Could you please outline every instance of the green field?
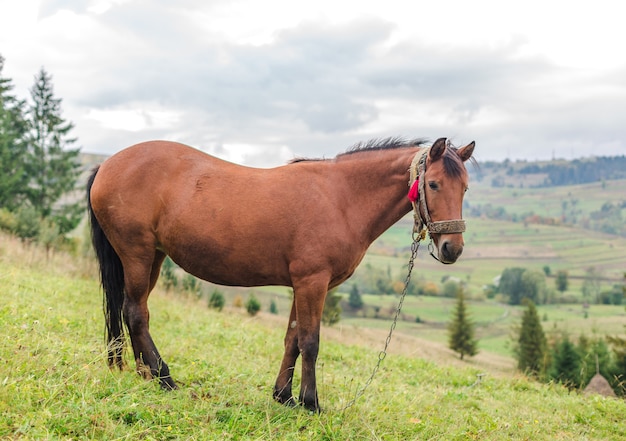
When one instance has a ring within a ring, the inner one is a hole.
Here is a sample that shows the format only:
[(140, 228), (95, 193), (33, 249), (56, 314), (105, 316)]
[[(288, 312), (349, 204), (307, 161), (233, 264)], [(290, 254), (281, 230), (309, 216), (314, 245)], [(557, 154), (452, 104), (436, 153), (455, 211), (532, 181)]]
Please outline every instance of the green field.
[[(540, 385), (520, 375), (491, 374), (476, 380), (485, 371), (471, 362), (460, 362), (451, 356), (448, 360), (431, 361), (419, 350), (402, 356), (391, 350), (370, 386), (352, 407), (345, 408), (368, 378), (378, 358), (378, 350), (363, 347), (359, 330), (347, 325), (323, 329), (323, 341), (318, 362), (320, 398), (324, 410), (320, 415), (281, 406), (271, 400), (271, 390), (281, 357), (284, 319), (265, 313), (253, 318), (230, 308), (221, 313), (209, 310), (204, 302), (186, 296), (157, 290), (150, 299), (152, 334), (181, 388), (177, 392), (163, 392), (155, 383), (145, 382), (130, 370), (122, 373), (108, 371), (105, 361), (101, 295), (92, 265), (77, 257), (55, 254), (48, 258), (35, 247), (22, 247), (17, 241), (0, 235), (0, 321), (4, 337), (0, 342), (0, 439), (83, 439), (314, 440), (449, 440), (453, 439), (510, 440), (589, 440), (626, 439), (626, 426), (623, 422), (626, 406), (624, 400), (582, 395), (556, 385)], [(421, 298), (406, 307), (428, 309), (440, 318), (444, 318), (445, 303)], [(339, 343), (342, 332), (358, 340), (358, 344)], [(484, 319), (501, 313), (496, 307)], [(392, 343), (403, 342), (399, 333)], [(599, 317), (611, 312), (598, 310)]]
[[(482, 351), (510, 357), (511, 327), (519, 322), (522, 309), (485, 299), (483, 286), (492, 284), (506, 267), (520, 267), (542, 271), (545, 266), (550, 268), (552, 277), (546, 278), (549, 289), (555, 289), (554, 275), (559, 269), (569, 272), (569, 287), (564, 296), (577, 299), (580, 303), (539, 306), (539, 314), (547, 319), (543, 322), (545, 331), (569, 333), (574, 339), (581, 335), (625, 335), (626, 314), (623, 306), (591, 305), (584, 316), (581, 288), (588, 267), (595, 267), (601, 275), (600, 288), (605, 291), (615, 284), (623, 284), (626, 267), (626, 238), (567, 226), (554, 226), (469, 217), (467, 221), (466, 244), (463, 255), (455, 265), (442, 265), (429, 256), (426, 243), (422, 244), (413, 274), (413, 280), (422, 279), (441, 285), (442, 278), (453, 277), (466, 283), (465, 293), (470, 299), (470, 311), (476, 324)], [(575, 193), (580, 200), (581, 216), (598, 209), (605, 202), (620, 203), (626, 196), (621, 190), (626, 181), (607, 181), (604, 186), (598, 183), (577, 186), (542, 188), (491, 188), (485, 184), (486, 180), (472, 185), (467, 197), (470, 203), (505, 205), (507, 210), (532, 211), (545, 216), (549, 207), (561, 207), (561, 199)], [(399, 332), (445, 345), (447, 337), (445, 324), (451, 313), (453, 300), (436, 297), (409, 298), (404, 302), (403, 313), (406, 319), (398, 328)], [(409, 215), (386, 232), (373, 244), (357, 272), (366, 270), (365, 265), (389, 270), (397, 281), (404, 281), (410, 252), (412, 217)], [(286, 289), (270, 287), (254, 290), (261, 299), (266, 311), (272, 298), (277, 302), (280, 315), (288, 315), (291, 299)], [(347, 326), (368, 327), (383, 330), (389, 327), (389, 320), (377, 320), (345, 316), (341, 322)], [(376, 296), (363, 293), (366, 305), (381, 307), (383, 311), (393, 311), (398, 301), (397, 296)], [(344, 287), (343, 295), (347, 300), (349, 281)], [(237, 294), (246, 297), (248, 292), (240, 289)], [(419, 317), (423, 323), (415, 324), (415, 317)]]
[[(506, 267), (522, 267), (541, 271), (548, 265), (553, 276), (558, 270), (567, 270), (569, 274), (569, 288), (563, 295), (582, 301), (581, 286), (588, 267), (595, 266), (602, 274), (601, 289), (608, 289), (614, 284), (624, 284), (623, 274), (626, 269), (626, 238), (561, 226), (533, 225), (469, 217), (465, 236), (466, 248), (459, 261), (453, 265), (441, 265), (428, 254), (426, 242), (422, 245), (413, 272), (413, 280), (422, 279), (441, 285), (442, 278), (451, 277), (464, 281), (466, 296), (480, 300), (470, 301), (470, 311), (477, 324), (480, 350), (494, 352), (501, 356), (511, 356), (510, 342), (511, 328), (521, 318), (521, 309), (485, 299), (483, 293), (485, 284), (490, 286)], [(624, 306), (590, 305), (585, 319), (581, 303), (569, 305), (548, 305), (539, 307), (540, 315), (549, 318), (544, 323), (544, 329), (564, 331), (576, 339), (579, 334), (613, 335), (625, 333), (626, 319)], [(409, 318), (398, 330), (410, 335), (444, 344), (447, 338), (445, 324), (451, 312), (453, 300), (436, 297), (410, 297), (404, 302), (403, 313)], [(401, 281), (405, 279), (411, 239), (411, 218), (408, 216), (385, 233), (373, 244), (357, 272), (366, 271), (365, 265), (391, 270), (394, 280)], [(282, 316), (288, 315), (291, 301), (288, 289), (279, 287), (266, 287), (253, 290), (263, 303), (263, 310), (268, 311), (270, 299), (274, 299)], [(365, 304), (393, 311), (399, 299), (395, 296), (377, 296), (364, 293)], [(346, 316), (342, 319), (344, 324), (382, 329), (388, 328), (389, 320), (365, 320)], [(238, 294), (246, 300), (249, 290), (227, 290), (227, 304), (232, 304), (233, 297)], [(547, 286), (555, 290), (555, 277), (547, 277)], [(420, 317), (422, 324), (414, 324), (415, 317)], [(348, 281), (343, 294), (347, 300)]]
[[(616, 284), (623, 285), (626, 268), (626, 238), (587, 230), (572, 226), (555, 226), (468, 217), (465, 238), (465, 250), (458, 262), (449, 266), (441, 265), (429, 256), (426, 245), (422, 245), (413, 276), (437, 283), (449, 276), (466, 283), (466, 296), (480, 300), (470, 302), (470, 310), (476, 323), (480, 349), (506, 356), (511, 356), (510, 341), (511, 327), (520, 321), (521, 309), (483, 299), (484, 286), (492, 284), (505, 268), (518, 267), (542, 271), (549, 266), (552, 276), (559, 270), (567, 270), (569, 275), (569, 288), (563, 295), (582, 301), (581, 287), (588, 268), (595, 267), (601, 276), (600, 289), (605, 290)], [(626, 184), (625, 180), (564, 187), (536, 188), (493, 188), (488, 186), (489, 178), (479, 183), (472, 183), (466, 198), (470, 204), (487, 204), (506, 207), (507, 212), (516, 213), (533, 212), (543, 216), (557, 215), (563, 199), (578, 198), (579, 216), (588, 216), (607, 202), (621, 204), (626, 198), (623, 188)], [(539, 306), (540, 315), (548, 319), (543, 322), (544, 330), (565, 332), (576, 338), (582, 333), (588, 335), (625, 335), (626, 314), (623, 306), (590, 305), (586, 318), (581, 304)], [(372, 246), (364, 261), (376, 267), (389, 268), (397, 280), (404, 280), (408, 260), (412, 219), (409, 215), (381, 236)], [(445, 325), (452, 309), (452, 300), (440, 298), (408, 298), (402, 311), (409, 316), (419, 316), (423, 323), (407, 325), (401, 330), (414, 336), (444, 343), (446, 339)], [(397, 299), (365, 295), (366, 303), (392, 309)], [(547, 277), (548, 288), (555, 289), (555, 277)]]
[[(130, 372), (112, 373), (104, 366), (102, 306), (94, 259), (44, 252), (34, 246), (25, 246), (14, 239), (0, 234), (0, 325), (5, 336), (0, 346), (0, 438), (13, 439), (368, 439), (545, 439), (580, 440), (626, 439), (625, 401), (578, 395), (555, 385), (539, 385), (516, 373), (511, 353), (512, 328), (519, 324), (523, 308), (485, 297), (484, 290), (506, 268), (567, 270), (571, 280), (565, 295), (577, 303), (541, 305), (538, 310), (549, 339), (558, 334), (597, 336), (625, 334), (626, 316), (625, 306), (582, 304), (581, 287), (588, 267), (595, 267), (600, 275), (601, 290), (624, 282), (626, 267), (626, 238), (583, 229), (580, 225), (554, 226), (468, 216), (464, 254), (455, 265), (443, 266), (428, 255), (426, 243), (422, 244), (411, 279), (442, 286), (442, 279), (462, 280), (479, 342), (479, 355), (461, 362), (447, 347), (447, 326), (455, 301), (445, 297), (407, 296), (382, 368), (366, 393), (351, 409), (343, 410), (371, 373), (387, 335), (400, 297), (362, 292), (367, 308), (377, 308), (380, 318), (364, 314), (346, 314), (334, 328), (323, 327), (320, 357), (320, 398), (326, 411), (319, 416), (281, 407), (271, 400), (271, 389), (281, 357), (283, 333), (291, 302), (290, 290), (282, 287), (224, 288), (202, 283), (203, 298), (158, 290), (151, 296), (151, 332), (182, 389), (168, 395)], [(545, 188), (513, 187), (491, 188), (486, 177), (481, 183), (472, 183), (467, 202), (505, 207), (508, 214), (533, 212), (541, 216), (558, 216), (564, 200), (578, 199), (579, 216), (587, 216), (607, 202), (623, 203), (625, 180), (576, 186)], [(370, 249), (354, 278), (370, 266), (390, 272), (394, 281), (404, 281), (410, 251), (412, 218), (408, 216), (382, 235)], [(262, 313), (253, 319), (234, 306), (237, 296), (244, 302), (252, 292), (262, 301)], [(228, 303), (222, 314), (207, 309), (206, 298), (214, 288), (223, 290)], [(267, 313), (272, 299), (278, 307), (278, 316)], [(474, 386), (479, 372), (488, 374), (479, 386)], [(351, 281), (339, 292), (347, 299)], [(548, 286), (554, 288), (554, 277), (547, 277)]]

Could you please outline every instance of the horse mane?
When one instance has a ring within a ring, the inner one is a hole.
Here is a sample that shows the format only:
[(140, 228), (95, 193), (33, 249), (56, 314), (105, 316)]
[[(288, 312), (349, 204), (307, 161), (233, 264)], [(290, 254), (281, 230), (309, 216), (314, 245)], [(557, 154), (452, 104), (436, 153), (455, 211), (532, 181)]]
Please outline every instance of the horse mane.
[[(423, 138), (418, 138), (407, 140), (401, 137), (389, 137), (382, 139), (373, 139), (365, 142), (361, 142), (354, 145), (345, 152), (337, 156), (337, 159), (356, 153), (392, 149), (415, 147), (423, 147), (428, 141)], [(456, 151), (459, 149), (448, 141), (443, 158), (443, 164), (445, 173), (452, 178), (460, 178), (466, 171), (465, 165)], [(473, 157), (469, 159), (475, 168), (478, 166), (476, 161)]]
[(372, 151), (384, 150), (401, 148), (420, 147), (426, 143), (426, 139), (420, 138), (407, 140), (401, 137), (387, 137), (389, 138), (377, 139), (372, 139), (365, 142), (359, 142), (348, 149), (345, 153), (338, 155), (341, 156), (350, 155), (356, 153)]
[[(357, 153), (384, 150), (403, 148), (420, 147), (426, 143), (426, 140), (422, 138), (417, 138), (408, 140), (402, 137), (389, 137), (387, 138), (376, 138), (363, 142), (359, 142), (350, 147), (343, 153), (338, 154), (335, 159), (337, 159)], [(311, 161), (323, 161), (327, 159), (319, 158), (306, 158), (298, 157), (290, 161), (289, 164)]]
[[(389, 137), (381, 139), (377, 138), (368, 140), (368, 141), (356, 143), (344, 152), (337, 155), (334, 160), (343, 159), (357, 153), (404, 148), (419, 147), (423, 147), (428, 141), (424, 138), (416, 138), (408, 140), (402, 137)], [(458, 148), (454, 146), (448, 141), (447, 147), (443, 157), (443, 164), (445, 173), (452, 178), (459, 178), (466, 170), (463, 162), (457, 152)], [(328, 159), (322, 158), (308, 158), (298, 157), (290, 161), (289, 164), (314, 161), (325, 161)], [(470, 161), (476, 169), (478, 165), (475, 159), (471, 156)]]

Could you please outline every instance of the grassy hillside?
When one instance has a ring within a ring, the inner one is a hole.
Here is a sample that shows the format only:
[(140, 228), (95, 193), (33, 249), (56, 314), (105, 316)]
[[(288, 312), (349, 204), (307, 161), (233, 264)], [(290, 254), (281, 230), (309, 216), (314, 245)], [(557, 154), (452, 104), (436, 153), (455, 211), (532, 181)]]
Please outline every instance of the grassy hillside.
[[(569, 272), (569, 286), (565, 294), (555, 293), (556, 298), (575, 299), (578, 303), (540, 306), (539, 313), (544, 319), (543, 328), (551, 332), (566, 332), (575, 338), (583, 332), (588, 335), (625, 334), (626, 312), (623, 306), (597, 305), (591, 304), (588, 309), (583, 309), (581, 288), (588, 269), (593, 266), (599, 274), (600, 290), (608, 290), (615, 284), (623, 284), (626, 267), (626, 238), (584, 228), (581, 223), (548, 225), (526, 222), (521, 217), (516, 221), (467, 216), (466, 248), (459, 261), (453, 265), (441, 265), (429, 256), (426, 244), (422, 245), (412, 278), (421, 278), (441, 286), (441, 281), (450, 277), (465, 283), (467, 295), (474, 300), (470, 302), (470, 312), (477, 323), (480, 350), (510, 356), (509, 340), (511, 326), (519, 321), (521, 309), (485, 299), (484, 287), (493, 283), (505, 268), (518, 267), (541, 271), (547, 266), (552, 274), (547, 279), (548, 288), (555, 290), (554, 274), (561, 269)], [(606, 203), (621, 205), (626, 197), (623, 191), (626, 181), (619, 180), (573, 186), (533, 188), (512, 176), (506, 176), (512, 182), (511, 186), (496, 188), (489, 186), (489, 175), (480, 182), (471, 182), (466, 199), (470, 206), (476, 205), (502, 207), (509, 213), (520, 215), (531, 212), (542, 218), (559, 217), (562, 213), (563, 201), (577, 199), (576, 214), (579, 220), (589, 218)], [(358, 280), (360, 272), (367, 272), (367, 265), (388, 270), (396, 281), (404, 280), (408, 259), (412, 218), (408, 216), (380, 237), (372, 246), (353, 280)], [(446, 341), (446, 323), (452, 309), (452, 300), (443, 298), (408, 298), (402, 311), (409, 316), (421, 318), (422, 324), (404, 322), (398, 329), (410, 335), (442, 343)], [(398, 304), (395, 296), (366, 296), (365, 302), (387, 310)], [(382, 327), (387, 325), (377, 321), (349, 318), (344, 318), (343, 323)]]
[(0, 342), (0, 437), (8, 439), (180, 439), (332, 440), (463, 439), (593, 440), (626, 439), (625, 401), (570, 393), (559, 386), (541, 385), (520, 376), (487, 375), (478, 383), (476, 375), (483, 372), (470, 363), (438, 364), (420, 357), (420, 348), (414, 348), (412, 355), (388, 355), (370, 388), (351, 408), (343, 409), (368, 377), (378, 357), (377, 350), (334, 342), (331, 335), (340, 331), (325, 329), (319, 361), (320, 398), (325, 411), (320, 415), (282, 407), (271, 400), (271, 390), (282, 352), (283, 321), (267, 314), (252, 318), (235, 311), (213, 312), (196, 300), (157, 292), (151, 297), (152, 333), (182, 389), (168, 394), (131, 372), (111, 373), (104, 364), (101, 296), (91, 268), (66, 256), (52, 256), (47, 260), (37, 249), (23, 249), (13, 240), (0, 235), (0, 323), (4, 337)]

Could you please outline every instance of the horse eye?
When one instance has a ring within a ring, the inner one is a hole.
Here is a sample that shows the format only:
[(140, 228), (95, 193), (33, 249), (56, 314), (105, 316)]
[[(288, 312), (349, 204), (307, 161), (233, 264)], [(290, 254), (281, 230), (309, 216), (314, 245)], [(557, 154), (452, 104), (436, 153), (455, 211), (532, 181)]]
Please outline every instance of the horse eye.
[(430, 181), (429, 184), (430, 189), (437, 191), (439, 187), (437, 183), (433, 181)]

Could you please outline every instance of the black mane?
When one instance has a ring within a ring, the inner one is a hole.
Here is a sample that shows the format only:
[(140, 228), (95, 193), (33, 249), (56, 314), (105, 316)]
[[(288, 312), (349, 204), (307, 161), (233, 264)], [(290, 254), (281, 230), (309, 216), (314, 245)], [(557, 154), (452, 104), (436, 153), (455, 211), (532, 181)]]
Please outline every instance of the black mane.
[[(428, 140), (421, 138), (412, 139), (408, 140), (402, 137), (389, 137), (381, 139), (377, 138), (355, 144), (346, 150), (347, 151), (336, 156), (337, 158), (357, 153), (364, 152), (401, 148), (420, 147), (424, 145)], [(326, 159), (296, 158), (290, 161), (290, 164), (309, 161), (321, 161)]]
[(387, 137), (389, 138), (377, 139), (372, 139), (368, 141), (358, 143), (349, 148), (345, 153), (338, 155), (339, 156), (352, 154), (361, 152), (382, 150), (423, 146), (426, 142), (424, 138), (419, 138), (408, 140), (402, 137)]

